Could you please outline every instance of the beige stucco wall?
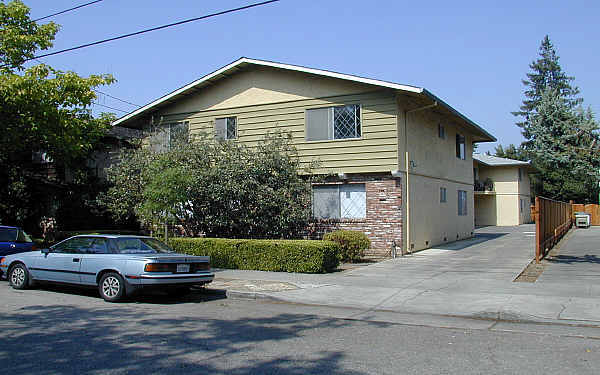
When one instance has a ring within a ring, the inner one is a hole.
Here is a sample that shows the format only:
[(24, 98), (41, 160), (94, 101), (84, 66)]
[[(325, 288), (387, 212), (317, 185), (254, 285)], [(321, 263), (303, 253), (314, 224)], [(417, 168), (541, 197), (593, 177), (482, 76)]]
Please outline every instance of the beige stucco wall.
[[(419, 250), (460, 239), (468, 238), (473, 236), (474, 222), (473, 188), (471, 184), (465, 184), (439, 179), (415, 175), (410, 175), (410, 182), (411, 193), (410, 226), (411, 230), (409, 239), (412, 250)], [(467, 191), (467, 215), (458, 216), (458, 190)], [(447, 192), (445, 203), (440, 202), (440, 187), (445, 187)]]
[[(410, 244), (404, 244), (418, 250), (473, 236), (474, 226), (472, 136), (461, 125), (433, 108), (408, 114), (406, 119), (407, 147), (409, 153), (410, 219), (404, 221), (404, 233), (406, 233), (406, 223), (410, 221)], [(410, 108), (400, 97), (398, 101), (398, 131), (399, 135), (398, 152), (399, 158), (398, 169), (405, 173), (405, 136), (404, 111)], [(467, 191), (467, 215), (458, 217), (458, 190)], [(465, 160), (456, 157), (456, 133), (465, 136)], [(447, 203), (440, 203), (440, 187), (445, 187), (447, 192)], [(441, 122), (446, 132), (445, 138), (438, 137), (438, 126)], [(403, 204), (404, 215), (406, 219), (407, 206)], [(406, 201), (406, 191), (404, 187), (404, 201)], [(403, 184), (406, 186), (404, 173)]]
[[(530, 183), (527, 167), (505, 166), (490, 167), (475, 163), (475, 166), (478, 170), (479, 176), (479, 180), (483, 182), (487, 177), (491, 178), (494, 183), (494, 192), (484, 195), (481, 193), (476, 193), (475, 206), (476, 204), (476, 214), (475, 221), (476, 225), (488, 225), (511, 226), (531, 222), (530, 199)], [(521, 167), (522, 174), (522, 178), (519, 182), (518, 175), (518, 171)], [(521, 212), (521, 199), (523, 202), (523, 209)]]

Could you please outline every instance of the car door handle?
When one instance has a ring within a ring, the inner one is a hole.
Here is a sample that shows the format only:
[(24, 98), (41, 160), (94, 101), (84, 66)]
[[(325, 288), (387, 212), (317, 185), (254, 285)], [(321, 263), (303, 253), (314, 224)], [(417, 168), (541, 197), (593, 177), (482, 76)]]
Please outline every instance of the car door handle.
[(80, 258), (73, 258), (72, 261), (75, 262), (79, 262), (80, 260)]

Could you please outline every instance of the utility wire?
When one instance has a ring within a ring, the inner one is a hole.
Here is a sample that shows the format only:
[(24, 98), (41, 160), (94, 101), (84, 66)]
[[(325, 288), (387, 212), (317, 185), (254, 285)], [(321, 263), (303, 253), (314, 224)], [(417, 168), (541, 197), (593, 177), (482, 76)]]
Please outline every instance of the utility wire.
[(125, 100), (119, 98), (103, 92), (96, 89), (93, 89), (95, 92), (109, 97), (111, 98), (127, 104), (140, 108), (141, 106)]
[[(181, 21), (156, 27), (114, 37), (98, 41), (77, 46), (57, 51), (36, 56), (33, 58), (41, 58), (75, 50), (100, 44), (137, 35), (149, 32), (167, 28), (191, 22), (205, 19), (217, 16), (235, 12), (280, 1), (281, 0), (269, 0), (244, 6), (214, 13)], [(25, 60), (26, 61), (31, 60), (32, 58)]]
[(97, 102), (92, 102), (93, 105), (97, 105), (103, 107), (113, 110), (120, 111), (120, 112), (129, 113), (129, 111), (127, 111), (115, 108), (101, 104)]
[(30, 21), (33, 22), (37, 22), (45, 19), (71, 11), (90, 5), (103, 1), (104, 0), (96, 0), (74, 7), (58, 12)]
[[(94, 92), (107, 96), (111, 98), (119, 101), (136, 107), (141, 108), (142, 106), (125, 100), (112, 95), (106, 93), (96, 89), (92, 89)], [(45, 64), (42, 61), (36, 58), (33, 59), (35, 60), (41, 64)]]

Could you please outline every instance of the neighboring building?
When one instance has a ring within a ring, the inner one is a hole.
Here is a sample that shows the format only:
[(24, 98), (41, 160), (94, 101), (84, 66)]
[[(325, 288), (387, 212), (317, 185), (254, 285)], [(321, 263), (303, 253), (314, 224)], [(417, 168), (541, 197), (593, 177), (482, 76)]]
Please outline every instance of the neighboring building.
[(491, 225), (504, 226), (520, 225), (531, 221), (531, 198), (529, 172), (531, 168), (530, 162), (520, 161), (482, 154), (473, 154), (474, 183), (475, 226)]
[(318, 159), (322, 162), (318, 173), (334, 175), (326, 183), (313, 186), (313, 210), (316, 220), (309, 232), (314, 236), (339, 227), (363, 231), (371, 238), (374, 249), (387, 254), (393, 242), (405, 248), (416, 250), (472, 236), (474, 229), (472, 143), (495, 141), (493, 136), (425, 89), (310, 68), (245, 58), (236, 61), (153, 102), (115, 121), (114, 125), (144, 130), (165, 130), (158, 140), (167, 148), (172, 138), (197, 132), (213, 133), (217, 139), (232, 140), (249, 144), (255, 143), (268, 132), (278, 129), (290, 132), (302, 162)]

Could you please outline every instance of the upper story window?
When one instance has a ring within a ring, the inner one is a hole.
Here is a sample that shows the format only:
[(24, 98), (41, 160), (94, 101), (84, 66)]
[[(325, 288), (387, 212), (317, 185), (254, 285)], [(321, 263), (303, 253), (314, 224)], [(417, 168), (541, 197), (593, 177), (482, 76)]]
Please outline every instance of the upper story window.
[(446, 203), (447, 201), (447, 189), (444, 187), (440, 187), (440, 203)]
[(340, 106), (312, 109), (306, 110), (306, 140), (310, 141), (327, 140), (361, 138), (361, 109), (360, 105), (346, 105)]
[(220, 140), (228, 140), (237, 139), (237, 117), (226, 117), (224, 118), (219, 118), (215, 120), (215, 139)]
[(459, 134), (456, 134), (456, 157), (460, 159), (465, 160), (466, 156), (465, 141), (465, 137)]
[(445, 129), (444, 125), (440, 123), (439, 125), (438, 123), (438, 137), (442, 139), (445, 139), (446, 137)]
[(158, 152), (162, 152), (167, 151), (179, 144), (185, 143), (189, 142), (189, 122), (185, 121), (180, 121), (161, 125), (159, 129), (158, 127), (152, 135), (150, 141), (150, 146), (153, 151)]

